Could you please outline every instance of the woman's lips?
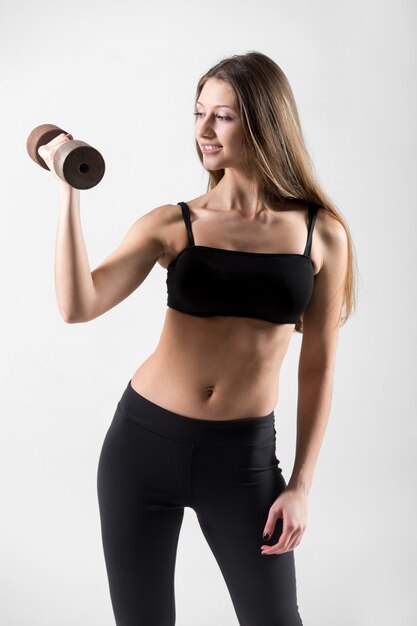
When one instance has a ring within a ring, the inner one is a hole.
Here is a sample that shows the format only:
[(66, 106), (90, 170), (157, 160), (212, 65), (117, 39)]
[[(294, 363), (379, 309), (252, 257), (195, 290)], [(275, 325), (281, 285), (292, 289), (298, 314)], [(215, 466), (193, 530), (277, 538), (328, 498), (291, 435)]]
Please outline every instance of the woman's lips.
[(222, 148), (222, 146), (218, 147), (220, 148), (213, 149), (209, 149), (205, 146), (203, 144), (202, 149), (203, 153), (206, 154), (214, 154), (220, 152)]

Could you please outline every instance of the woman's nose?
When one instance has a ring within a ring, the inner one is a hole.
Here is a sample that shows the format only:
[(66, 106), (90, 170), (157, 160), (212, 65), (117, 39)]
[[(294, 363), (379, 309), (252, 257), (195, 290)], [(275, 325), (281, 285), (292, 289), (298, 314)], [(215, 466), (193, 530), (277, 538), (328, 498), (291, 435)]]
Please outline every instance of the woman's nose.
[(200, 123), (200, 131), (202, 135), (206, 135), (207, 133), (212, 131), (212, 122), (210, 122), (210, 118), (205, 119), (207, 120), (201, 120)]

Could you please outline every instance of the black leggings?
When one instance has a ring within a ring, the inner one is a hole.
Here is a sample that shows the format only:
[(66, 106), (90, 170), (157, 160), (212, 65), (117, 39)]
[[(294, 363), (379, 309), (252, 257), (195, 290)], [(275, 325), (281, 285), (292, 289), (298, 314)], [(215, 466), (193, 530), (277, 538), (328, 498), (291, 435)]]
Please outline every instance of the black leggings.
[[(104, 440), (98, 464), (97, 485), (103, 546), (111, 599), (117, 626), (174, 626), (176, 617), (174, 579), (177, 546), (185, 507), (194, 509), (203, 533), (219, 565), (241, 626), (302, 626), (297, 603), (294, 551), (265, 556), (260, 553), (260, 545), (276, 543), (282, 531), (282, 520), (278, 519), (273, 536), (266, 543), (262, 536), (270, 506), (286, 486), (275, 452), (276, 436), (273, 412), (265, 416), (233, 420), (203, 420), (177, 414), (156, 404), (137, 393), (128, 381)], [(199, 624), (197, 614), (194, 624)]]

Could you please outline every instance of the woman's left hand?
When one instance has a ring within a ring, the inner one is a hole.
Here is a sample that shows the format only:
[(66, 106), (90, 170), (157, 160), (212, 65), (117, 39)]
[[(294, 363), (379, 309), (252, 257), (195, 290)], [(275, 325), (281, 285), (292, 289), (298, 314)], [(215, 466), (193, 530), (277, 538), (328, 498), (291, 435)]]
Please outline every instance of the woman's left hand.
[(268, 533), (269, 537), (273, 535), (278, 517), (283, 519), (283, 529), (278, 542), (272, 546), (266, 545), (261, 545), (261, 554), (269, 555), (283, 553), (293, 550), (300, 542), (306, 528), (307, 520), (307, 502), (308, 494), (302, 490), (287, 486), (281, 493), (271, 506), (263, 534)]

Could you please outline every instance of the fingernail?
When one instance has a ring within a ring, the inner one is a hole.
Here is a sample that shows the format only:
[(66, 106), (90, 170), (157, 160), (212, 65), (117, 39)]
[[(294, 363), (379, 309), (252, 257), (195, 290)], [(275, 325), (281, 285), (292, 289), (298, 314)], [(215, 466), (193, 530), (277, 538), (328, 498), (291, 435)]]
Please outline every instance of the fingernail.
[(268, 540), (269, 539), (269, 535), (268, 533), (264, 533), (263, 538), (264, 540)]

